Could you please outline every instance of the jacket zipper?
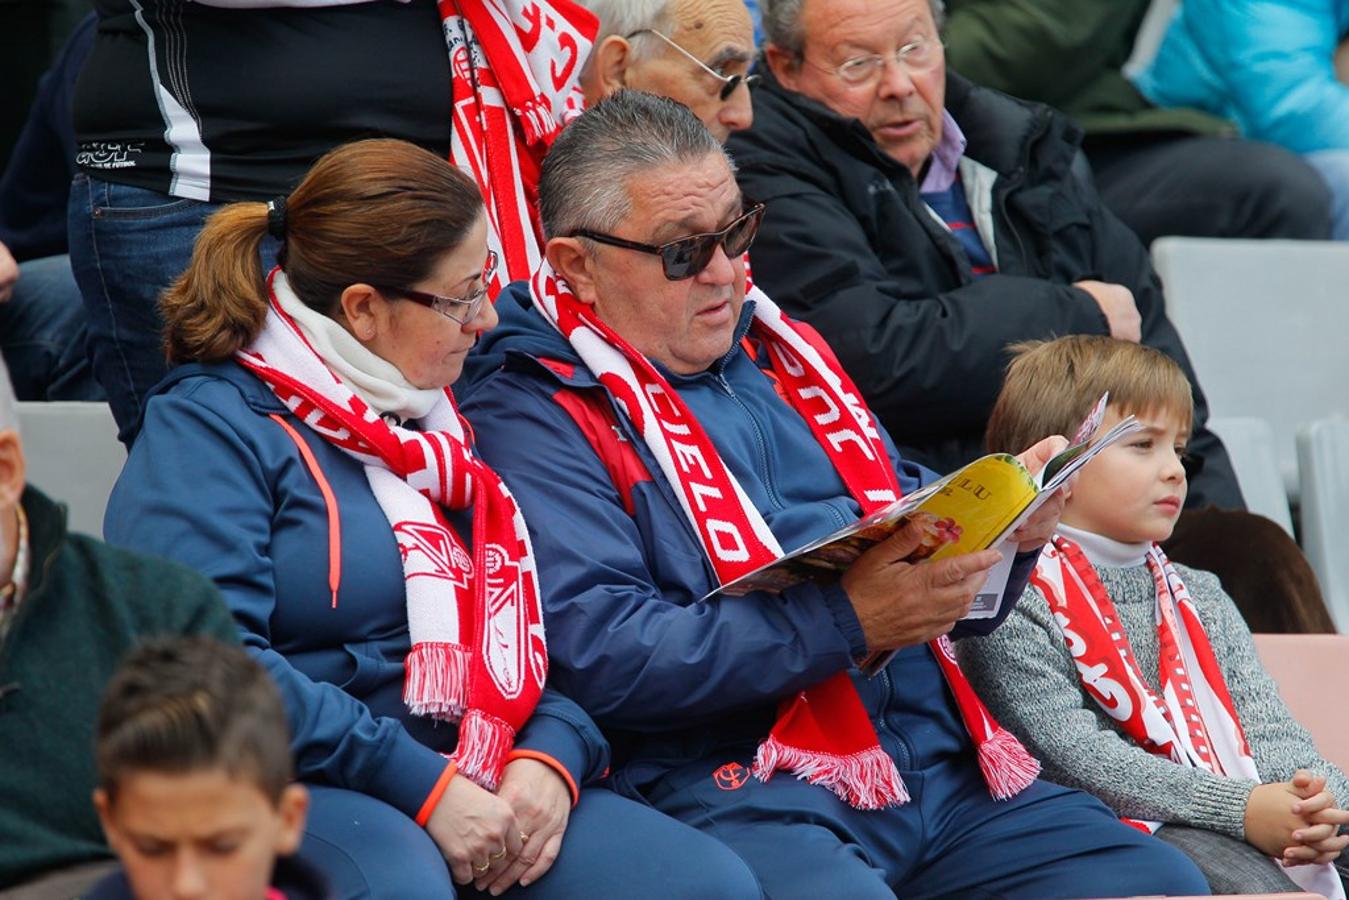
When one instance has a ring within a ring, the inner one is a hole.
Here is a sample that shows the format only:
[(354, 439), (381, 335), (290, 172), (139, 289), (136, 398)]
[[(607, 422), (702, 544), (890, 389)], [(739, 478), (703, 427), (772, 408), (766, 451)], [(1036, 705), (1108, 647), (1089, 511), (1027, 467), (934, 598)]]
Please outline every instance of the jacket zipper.
[(886, 721), (886, 712), (890, 707), (894, 699), (893, 685), (887, 668), (881, 670), (880, 676), (884, 689), (883, 701), (876, 717), (878, 737), (886, 735), (893, 737), (896, 745), (895, 763), (898, 769), (903, 770), (913, 768), (913, 750), (907, 739), (889, 725)]
[(779, 510), (785, 509), (786, 505), (778, 491), (769, 471), (767, 448), (767, 442), (760, 424), (750, 408), (735, 392), (726, 378), (720, 373), (715, 376), (716, 381), (728, 398), (733, 399), (751, 425), (759, 458), (759, 466), (763, 483), (774, 509)]

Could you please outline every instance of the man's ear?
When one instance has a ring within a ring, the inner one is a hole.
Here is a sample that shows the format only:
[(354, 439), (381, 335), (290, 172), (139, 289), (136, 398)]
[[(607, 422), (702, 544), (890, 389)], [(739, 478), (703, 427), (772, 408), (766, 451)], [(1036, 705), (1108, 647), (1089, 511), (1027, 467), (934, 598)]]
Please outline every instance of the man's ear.
[(632, 48), (626, 38), (615, 34), (607, 37), (596, 47), (592, 48), (589, 62), (593, 96), (588, 98), (588, 105), (627, 86), (629, 70), (632, 59)]
[(801, 63), (800, 57), (795, 53), (786, 50), (772, 43), (767, 43), (764, 47), (764, 58), (775, 79), (784, 87), (790, 90), (797, 91), (797, 77)]
[(298, 783), (291, 783), (284, 789), (279, 801), (277, 811), (281, 821), (275, 851), (278, 856), (289, 856), (297, 851), (303, 839), (309, 804), (309, 794), (306, 788)]
[(354, 336), (363, 343), (373, 340), (376, 336), (387, 301), (370, 285), (358, 283), (344, 289), (339, 300), (339, 307), (345, 324)]
[(594, 306), (596, 299), (595, 277), (593, 270), (593, 256), (584, 249), (579, 238), (569, 237), (560, 237), (549, 240), (545, 247), (545, 255), (549, 263), (558, 274), (567, 281), (577, 299), (584, 303)]
[(16, 429), (0, 431), (0, 509), (8, 509), (18, 505), (23, 493), (25, 481), (25, 464), (20, 436)]

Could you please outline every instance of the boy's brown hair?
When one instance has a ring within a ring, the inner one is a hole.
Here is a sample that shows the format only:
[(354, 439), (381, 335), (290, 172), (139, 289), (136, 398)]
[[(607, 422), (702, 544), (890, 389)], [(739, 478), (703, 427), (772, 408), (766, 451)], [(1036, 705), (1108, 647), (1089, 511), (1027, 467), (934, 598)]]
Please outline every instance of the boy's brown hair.
[(986, 447), (992, 452), (1020, 452), (1048, 435), (1060, 434), (1070, 438), (1102, 394), (1108, 391), (1110, 406), (1121, 414), (1177, 414), (1188, 429), (1193, 420), (1193, 399), (1188, 379), (1174, 360), (1157, 350), (1135, 343), (1097, 335), (1073, 335), (1046, 341), (1029, 341), (1009, 346), (1012, 358), (986, 428)]
[(279, 692), (268, 673), (241, 649), (206, 637), (181, 637), (151, 640), (132, 652), (108, 685), (99, 713), (96, 736), (96, 759), (100, 785), (114, 801), (120, 780), (138, 772), (185, 774), (218, 769), (258, 787), (275, 805), (293, 777), (288, 725)]

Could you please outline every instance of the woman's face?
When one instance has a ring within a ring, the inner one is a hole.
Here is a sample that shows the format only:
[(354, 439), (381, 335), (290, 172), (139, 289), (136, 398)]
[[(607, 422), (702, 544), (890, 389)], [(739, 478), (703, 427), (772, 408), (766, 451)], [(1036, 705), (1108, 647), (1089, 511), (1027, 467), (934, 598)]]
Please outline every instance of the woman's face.
[[(421, 303), (392, 295), (373, 306), (373, 336), (367, 338), (358, 334), (367, 348), (395, 366), (413, 386), (424, 389), (450, 386), (461, 374), (465, 357), (475, 344), (479, 334), (495, 327), (498, 318), (492, 303), (484, 300), (473, 318), (462, 324)], [(458, 247), (440, 256), (425, 279), (400, 286), (447, 298), (465, 298), (480, 288), (488, 254), (486, 217), (481, 216)]]

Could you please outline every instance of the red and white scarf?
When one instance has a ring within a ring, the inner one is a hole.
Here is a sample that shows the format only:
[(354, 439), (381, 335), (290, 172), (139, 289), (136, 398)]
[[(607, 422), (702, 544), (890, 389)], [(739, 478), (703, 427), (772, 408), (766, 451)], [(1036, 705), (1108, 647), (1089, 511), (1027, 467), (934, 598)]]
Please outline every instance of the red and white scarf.
[[(587, 367), (620, 403), (675, 492), (722, 584), (782, 557), (782, 548), (677, 392), (643, 355), (598, 318), (545, 263), (530, 281), (536, 309), (565, 336)], [(746, 299), (754, 302), (753, 335), (763, 344), (790, 405), (803, 417), (865, 514), (900, 497), (899, 484), (871, 415), (832, 352), (814, 330), (788, 319), (764, 293), (749, 285)], [(766, 782), (777, 769), (787, 768), (806, 780), (827, 787), (856, 808), (873, 809), (905, 803), (909, 796), (894, 762), (883, 750), (848, 673), (843, 672), (783, 702), (771, 733), (759, 747), (753, 773)], [(930, 644), (977, 750), (981, 769), (994, 797), (1004, 800), (1031, 784), (1040, 769), (1037, 762), (992, 718), (959, 669), (946, 636)]]
[[(1150, 545), (1145, 558), (1156, 588), (1155, 613), (1159, 650), (1160, 697), (1145, 682), (1113, 603), (1079, 544), (1058, 534), (1043, 551), (1031, 581), (1045, 596), (1086, 692), (1129, 738), (1148, 751), (1183, 766), (1204, 769), (1218, 776), (1261, 780), (1218, 660), (1186, 588), (1159, 545)], [(1342, 900), (1344, 893), (1333, 865), (1295, 867), (1285, 872), (1304, 889)], [(1164, 823), (1124, 819), (1153, 833)]]
[[(252, 343), (237, 354), (237, 360), (266, 383), (291, 412), (317, 434), (363, 464), (371, 489), (395, 536), (402, 560), (411, 649), (405, 660), (404, 700), (412, 713), (458, 723), (457, 769), (488, 789), (496, 788), (516, 734), (535, 708), (546, 678), (547, 658), (535, 561), (524, 520), (512, 496), (492, 470), (473, 456), (465, 439), (465, 429), (448, 388), (415, 430), (389, 424), (329, 368), (286, 309), (300, 305), (279, 267), (270, 274), (271, 304), (263, 329)], [(441, 508), (473, 510), (474, 548), (467, 550)]]
[(542, 160), (561, 127), (581, 112), (585, 101), (578, 80), (599, 25), (593, 14), (569, 0), (440, 0), (439, 7), (451, 62), (453, 107), (451, 161), (471, 174), (484, 196), (489, 223), (489, 246), (502, 262), (488, 290), (493, 299), (508, 282), (527, 279), (542, 261), (540, 234), (537, 229), (537, 184)]

